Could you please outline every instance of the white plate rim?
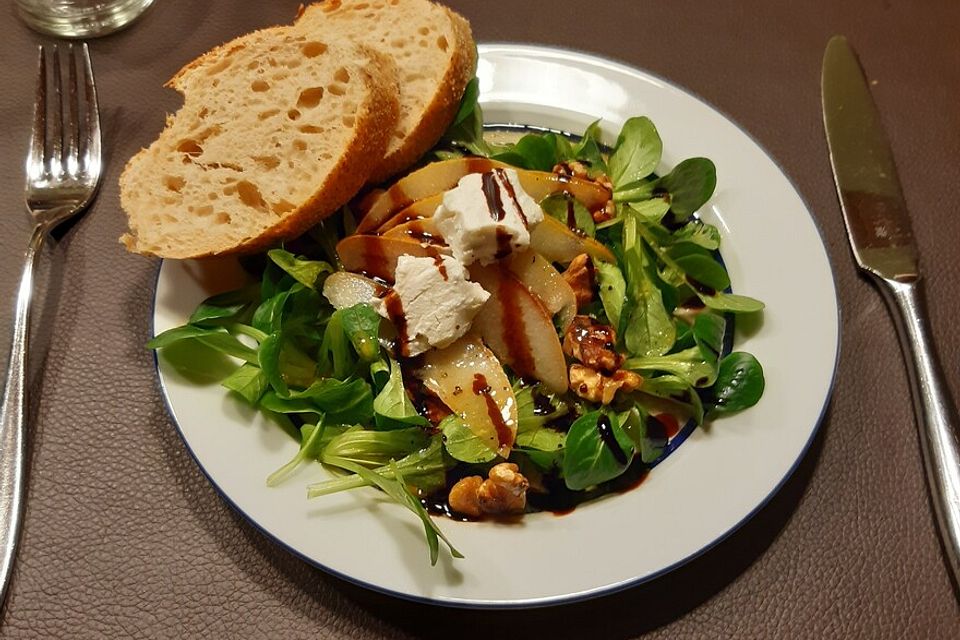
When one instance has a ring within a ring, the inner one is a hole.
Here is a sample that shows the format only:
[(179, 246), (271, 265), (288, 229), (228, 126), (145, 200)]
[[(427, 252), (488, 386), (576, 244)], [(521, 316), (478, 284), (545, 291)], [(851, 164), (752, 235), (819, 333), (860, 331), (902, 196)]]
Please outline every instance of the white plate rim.
[[(780, 479), (767, 494), (733, 525), (692, 553), (649, 573), (629, 579), (568, 594), (512, 600), (492, 600), (465, 598), (432, 597), (391, 588), (362, 579), (318, 561), (287, 543), (245, 511), (209, 472), (190, 443), (171, 401), (169, 388), (156, 353), (154, 359), (163, 402), (186, 449), (210, 484), (226, 503), (269, 540), (303, 561), (349, 583), (388, 595), (415, 602), (466, 609), (521, 609), (552, 606), (577, 602), (615, 593), (651, 581), (684, 565), (706, 553), (725, 540), (761, 511), (789, 480), (804, 459), (817, 435), (828, 408), (835, 385), (841, 346), (840, 339), (841, 311), (836, 283), (836, 275), (830, 263), (822, 228), (801, 194), (780, 164), (754, 137), (733, 119), (709, 102), (674, 83), (646, 70), (591, 53), (569, 48), (502, 42), (479, 43), (478, 50), (481, 56), (499, 53), (514, 53), (560, 60), (576, 60), (596, 66), (654, 81), (694, 102), (704, 106), (729, 123), (758, 149), (782, 176), (802, 205), (817, 234), (823, 259), (828, 267), (835, 311), (835, 343), (830, 374), (817, 416), (806, 440), (798, 450), (795, 459)], [(161, 261), (156, 270), (151, 329), (154, 336), (158, 309), (158, 291), (165, 261)], [(669, 142), (665, 142), (665, 153), (669, 148)]]

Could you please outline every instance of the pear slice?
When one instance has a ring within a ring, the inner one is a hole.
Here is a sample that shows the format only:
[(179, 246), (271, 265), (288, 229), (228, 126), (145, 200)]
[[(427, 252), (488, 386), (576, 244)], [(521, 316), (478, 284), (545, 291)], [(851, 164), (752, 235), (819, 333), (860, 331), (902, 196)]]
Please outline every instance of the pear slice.
[(496, 264), (484, 267), (476, 264), (469, 267), (471, 278), (492, 294), (474, 319), (473, 326), (480, 334), (484, 341), (503, 363), (509, 365), (518, 376), (539, 380), (549, 391), (559, 393), (567, 390), (568, 384), (565, 359), (559, 338), (551, 320), (551, 315), (540, 300), (505, 266)]
[(436, 246), (406, 238), (368, 235), (352, 235), (346, 237), (337, 244), (337, 252), (345, 270), (366, 275), (372, 278), (379, 278), (388, 282), (394, 282), (397, 260), (402, 254), (418, 257), (429, 257), (439, 260), (440, 255), (450, 255), (450, 250), (446, 247)]
[(443, 194), (439, 193), (417, 201), (393, 215), (377, 229), (377, 233), (384, 234), (391, 229), (401, 224), (416, 220), (431, 218), (442, 201)]
[[(482, 173), (497, 168), (515, 168), (504, 163), (483, 158), (471, 157), (454, 159), (432, 163), (402, 178), (385, 191), (372, 192), (358, 205), (357, 214), (362, 217), (357, 230), (360, 234), (371, 232), (382, 226), (390, 217), (420, 200), (436, 196), (456, 186), (463, 176), (473, 173)], [(568, 192), (589, 210), (593, 211), (605, 205), (611, 197), (610, 191), (597, 183), (579, 178), (563, 176), (554, 173), (516, 169), (523, 190), (538, 202), (548, 195), (561, 191)]]
[(528, 250), (512, 254), (506, 262), (508, 269), (540, 300), (551, 315), (559, 314), (557, 323), (564, 331), (577, 312), (577, 303), (576, 296), (571, 286), (550, 262), (534, 251)]
[(577, 234), (561, 221), (550, 216), (545, 216), (543, 221), (530, 230), (530, 247), (549, 261), (553, 263), (569, 264), (577, 256), (586, 252), (596, 261), (616, 263), (616, 259), (612, 252), (604, 245), (592, 238)]
[(468, 157), (435, 162), (405, 176), (384, 191), (372, 192), (360, 202), (356, 213), (362, 217), (357, 229), (357, 233), (367, 233), (377, 229), (393, 214), (417, 201), (443, 192), (454, 187), (463, 176), (472, 173), (480, 173), (509, 165), (484, 158)]
[(431, 218), (423, 218), (406, 221), (393, 227), (383, 233), (383, 237), (394, 238), (402, 238), (437, 245), (445, 245), (446, 242), (441, 233), (436, 227)]
[(474, 334), (468, 334), (446, 348), (429, 350), (422, 357), (422, 365), (414, 372), (429, 390), (438, 396), (450, 410), (459, 415), (477, 437), (504, 458), (508, 458), (515, 439), (518, 421), (517, 404), (510, 382), (495, 355)]

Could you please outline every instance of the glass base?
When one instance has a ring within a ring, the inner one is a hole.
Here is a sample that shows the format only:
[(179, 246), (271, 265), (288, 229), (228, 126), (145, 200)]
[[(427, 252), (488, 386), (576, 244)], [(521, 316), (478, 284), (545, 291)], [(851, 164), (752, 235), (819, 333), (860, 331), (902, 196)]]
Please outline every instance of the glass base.
[(18, 14), (27, 25), (37, 31), (62, 38), (88, 38), (106, 35), (127, 26), (150, 6), (154, 0), (17, 0)]

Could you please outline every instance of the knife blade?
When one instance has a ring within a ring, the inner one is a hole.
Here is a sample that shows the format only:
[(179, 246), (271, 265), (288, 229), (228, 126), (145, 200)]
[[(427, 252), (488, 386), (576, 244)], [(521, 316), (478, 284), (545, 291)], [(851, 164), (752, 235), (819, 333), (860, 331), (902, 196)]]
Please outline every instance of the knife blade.
[(889, 142), (858, 58), (844, 37), (835, 35), (827, 45), (823, 61), (821, 84), (824, 125), (836, 187), (852, 251), (859, 267), (871, 276), (884, 296), (894, 318), (907, 367), (928, 486), (948, 565), (957, 595), (960, 584), (960, 440), (956, 408), (947, 391), (930, 333), (922, 294), (918, 251)]

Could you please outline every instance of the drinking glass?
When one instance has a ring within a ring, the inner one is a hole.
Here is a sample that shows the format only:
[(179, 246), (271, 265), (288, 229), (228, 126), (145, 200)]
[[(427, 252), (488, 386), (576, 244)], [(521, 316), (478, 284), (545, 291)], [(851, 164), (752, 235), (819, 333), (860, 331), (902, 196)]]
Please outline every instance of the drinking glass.
[(36, 30), (55, 36), (70, 38), (85, 38), (105, 35), (126, 26), (152, 4), (154, 0), (16, 0), (19, 15), (27, 25)]

